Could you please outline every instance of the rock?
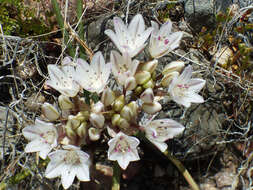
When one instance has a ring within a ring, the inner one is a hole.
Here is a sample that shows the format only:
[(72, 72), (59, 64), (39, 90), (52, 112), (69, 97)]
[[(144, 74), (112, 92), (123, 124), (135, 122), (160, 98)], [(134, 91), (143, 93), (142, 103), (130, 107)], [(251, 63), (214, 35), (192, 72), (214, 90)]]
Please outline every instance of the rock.
[(203, 26), (204, 26), (208, 28), (213, 27), (215, 22), (214, 11), (214, 6), (211, 0), (188, 0), (185, 4), (185, 8), (184, 6), (185, 12), (185, 18), (187, 22), (189, 22), (190, 25), (194, 31), (199, 32)]
[(234, 176), (235, 177), (233, 173), (225, 171), (222, 171), (218, 173), (214, 176), (216, 181), (217, 187), (222, 188), (224, 188), (228, 186), (231, 186), (234, 180)]
[(190, 25), (194, 31), (199, 32), (203, 26), (209, 29), (215, 26), (215, 14), (220, 11), (225, 12), (230, 5), (232, 4), (232, 0), (216, 0), (218, 1), (210, 0), (188, 0), (185, 4), (185, 18), (187, 22), (189, 22)]

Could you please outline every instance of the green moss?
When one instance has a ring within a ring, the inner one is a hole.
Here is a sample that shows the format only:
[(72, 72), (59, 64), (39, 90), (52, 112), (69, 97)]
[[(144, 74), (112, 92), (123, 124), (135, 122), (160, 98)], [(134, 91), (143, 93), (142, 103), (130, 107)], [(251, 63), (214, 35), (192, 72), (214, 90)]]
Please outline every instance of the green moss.
[(38, 18), (36, 17), (34, 8), (30, 7), (25, 7), (23, 3), (24, 3), (23, 0), (4, 0), (0, 1), (0, 22), (2, 25), (4, 34), (7, 35), (15, 35), (23, 37), (27, 37), (32, 35), (38, 35), (46, 33), (50, 31), (52, 27), (51, 26), (47, 26), (43, 20), (44, 19)]

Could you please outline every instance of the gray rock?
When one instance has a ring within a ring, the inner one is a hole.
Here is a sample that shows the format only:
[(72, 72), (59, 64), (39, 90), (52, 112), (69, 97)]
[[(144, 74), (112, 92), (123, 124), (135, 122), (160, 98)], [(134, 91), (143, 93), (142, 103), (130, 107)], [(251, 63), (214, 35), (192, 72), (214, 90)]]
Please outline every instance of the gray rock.
[(188, 0), (185, 4), (185, 18), (190, 25), (194, 31), (199, 32), (203, 26), (204, 26), (209, 29), (215, 26), (215, 14), (220, 11), (225, 12), (230, 5), (232, 4), (232, 0), (216, 0), (218, 1), (212, 0)]

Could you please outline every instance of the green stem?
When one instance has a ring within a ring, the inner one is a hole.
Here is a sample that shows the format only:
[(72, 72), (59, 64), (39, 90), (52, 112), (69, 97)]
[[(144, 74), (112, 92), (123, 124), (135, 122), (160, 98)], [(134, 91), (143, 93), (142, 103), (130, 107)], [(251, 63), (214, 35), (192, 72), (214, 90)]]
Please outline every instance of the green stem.
[(112, 190), (120, 190), (120, 184), (121, 170), (117, 162), (114, 162), (113, 165), (113, 170), (112, 185)]
[(200, 190), (198, 186), (188, 171), (179, 160), (175, 157), (167, 150), (166, 151), (162, 153), (175, 165), (181, 173), (192, 188), (194, 190)]
[[(84, 26), (82, 18), (81, 19), (83, 12), (83, 0), (77, 0), (77, 16), (78, 20), (80, 20), (78, 27), (78, 34), (81, 40), (85, 41), (84, 36)], [(84, 48), (82, 46), (78, 46), (80, 47), (80, 57), (84, 59), (87, 59), (85, 52), (86, 52)]]
[[(65, 30), (64, 25), (64, 20), (61, 14), (61, 11), (58, 3), (57, 0), (51, 0), (51, 1), (53, 8), (54, 12), (56, 16), (57, 23), (58, 23), (60, 28), (64, 30)], [(65, 46), (66, 44), (68, 48), (68, 52), (72, 58), (73, 57), (75, 56), (75, 52), (71, 44), (67, 44), (69, 39), (69, 35), (67, 31), (65, 31), (64, 34), (64, 40)]]

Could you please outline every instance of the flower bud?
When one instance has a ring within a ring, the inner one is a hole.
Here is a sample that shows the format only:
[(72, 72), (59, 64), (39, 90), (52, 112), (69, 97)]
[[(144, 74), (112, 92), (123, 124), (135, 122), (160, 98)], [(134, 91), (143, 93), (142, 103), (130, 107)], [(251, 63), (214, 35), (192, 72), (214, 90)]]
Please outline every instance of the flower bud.
[(125, 102), (124, 95), (120, 95), (120, 96), (115, 99), (117, 100), (115, 100), (113, 105), (113, 109), (118, 112), (122, 109), (125, 104)]
[(98, 101), (97, 103), (93, 104), (92, 104), (91, 108), (91, 112), (95, 113), (99, 113), (103, 111), (104, 109), (104, 104), (102, 102)]
[(141, 94), (143, 90), (142, 86), (137, 86), (134, 91), (135, 94), (137, 95)]
[(102, 128), (104, 125), (105, 119), (103, 115), (104, 114), (98, 113), (92, 113), (91, 112), (90, 117), (89, 119), (93, 126), (98, 128)]
[(149, 79), (150, 81), (151, 76), (150, 72), (146, 71), (140, 71), (136, 73), (135, 76), (135, 77), (137, 84), (141, 84), (139, 85), (145, 84)]
[(154, 114), (161, 110), (162, 108), (161, 104), (155, 101), (152, 103), (144, 103), (142, 104), (142, 108), (146, 113), (150, 114)]
[(181, 72), (185, 65), (183, 61), (174, 61), (166, 65), (162, 72), (163, 75), (165, 75), (174, 71)]
[(61, 109), (62, 110), (68, 110), (73, 108), (74, 106), (74, 105), (71, 101), (69, 97), (62, 95), (61, 94), (58, 98), (59, 106)]
[(88, 129), (88, 134), (91, 141), (95, 141), (99, 140), (100, 136), (100, 133), (98, 129), (96, 128), (91, 127), (91, 128)]
[(87, 123), (85, 120), (84, 123), (83, 121), (77, 129), (76, 132), (78, 136), (82, 138), (83, 137), (85, 137), (87, 128)]
[(60, 115), (56, 108), (52, 105), (48, 103), (44, 103), (41, 107), (41, 110), (44, 116), (50, 121), (56, 121), (59, 117)]
[(89, 113), (88, 111), (79, 111), (81, 112), (77, 112), (79, 113), (74, 117), (81, 122), (87, 120), (88, 119), (90, 114)]
[(138, 104), (134, 101), (131, 102), (127, 105), (131, 110), (133, 114), (133, 117), (136, 118), (138, 113)]
[(146, 89), (149, 88), (154, 88), (155, 84), (153, 80), (151, 78), (150, 80), (146, 82), (146, 83), (141, 86), (144, 86), (142, 87)]
[(110, 88), (106, 88), (103, 92), (102, 95), (101, 100), (105, 107), (111, 105), (115, 99), (115, 94)]
[(127, 120), (121, 117), (119, 120), (117, 125), (120, 129), (125, 130), (128, 128), (129, 128), (130, 125)]
[(154, 99), (154, 97), (153, 90), (150, 88), (146, 89), (140, 96), (140, 99), (145, 103), (153, 103)]
[(159, 60), (155, 59), (148, 62), (142, 63), (141, 62), (138, 68), (138, 70), (143, 71), (147, 71), (151, 73), (153, 73), (155, 70), (157, 66), (158, 62), (158, 61)]
[(179, 72), (175, 71), (171, 72), (167, 74), (162, 78), (161, 83), (163, 87), (168, 87), (172, 81), (172, 80), (174, 77), (178, 77), (179, 76)]
[(66, 125), (65, 126), (65, 131), (68, 137), (72, 139), (76, 137), (76, 133), (75, 132), (72, 128), (72, 125), (70, 120), (68, 120)]
[(134, 115), (133, 114), (132, 110), (126, 105), (122, 108), (122, 109), (120, 113), (120, 116), (128, 121), (128, 122), (132, 120)]
[(121, 117), (120, 114), (114, 114), (111, 120), (113, 126), (117, 126), (118, 123)]
[(70, 115), (68, 117), (68, 122), (70, 122), (71, 126), (72, 129), (75, 130), (78, 128), (81, 122), (76, 116)]
[(125, 82), (124, 89), (125, 87), (126, 91), (130, 91), (134, 89), (135, 89), (136, 85), (137, 87), (136, 81), (134, 77), (128, 77)]

